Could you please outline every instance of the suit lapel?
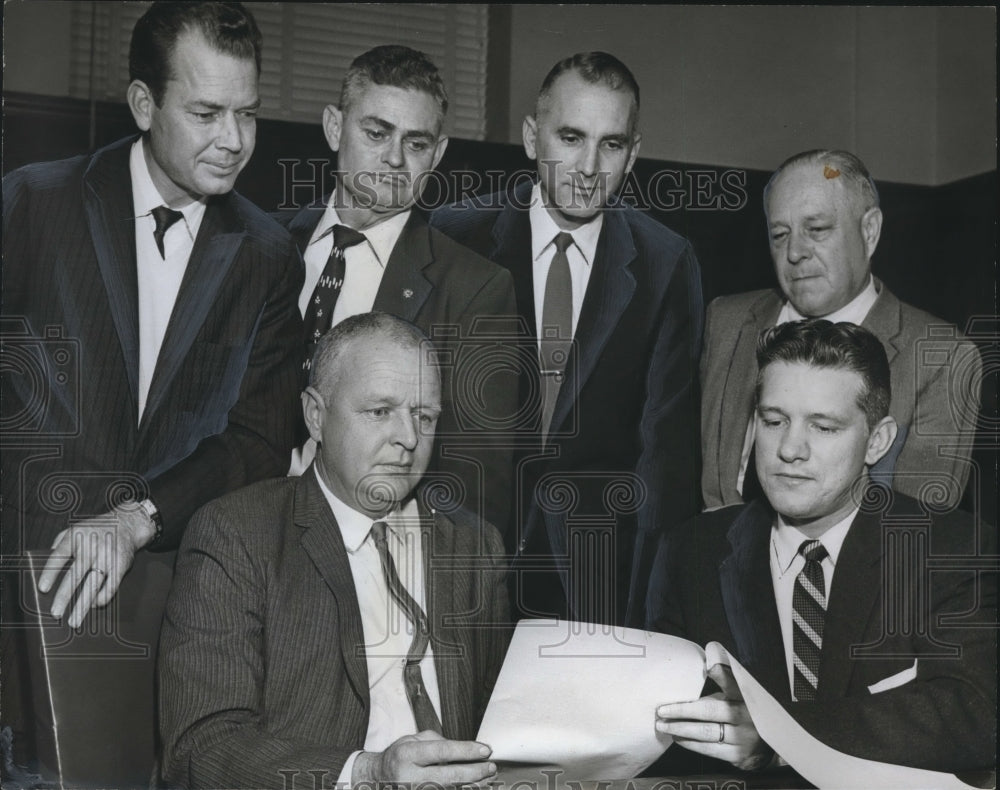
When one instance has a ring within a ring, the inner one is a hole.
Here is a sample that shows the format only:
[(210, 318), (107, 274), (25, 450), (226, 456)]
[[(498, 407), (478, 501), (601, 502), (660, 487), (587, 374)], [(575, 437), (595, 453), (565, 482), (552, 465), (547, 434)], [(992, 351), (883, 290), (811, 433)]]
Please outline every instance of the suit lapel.
[(731, 452), (719, 459), (719, 475), (726, 488), (734, 484), (738, 477), (744, 441), (752, 412), (757, 372), (756, 361), (756, 347), (761, 330), (774, 325), (783, 302), (776, 292), (768, 292), (750, 307), (731, 350), (729, 369), (725, 381), (722, 403), (733, 407), (723, 409), (720, 430), (722, 437), (729, 437), (729, 441), (722, 441), (718, 446), (733, 448)]
[(634, 242), (623, 211), (605, 210), (604, 221), (574, 338), (575, 342), (564, 382), (571, 382), (575, 387), (561, 386), (552, 418), (551, 431), (557, 430), (570, 412), (587, 380), (593, 371), (609, 338), (635, 293), (636, 281), (629, 267), (636, 257)]
[(898, 300), (885, 286), (881, 281), (875, 278), (875, 282), (879, 295), (862, 323), (863, 326), (873, 332), (880, 340), (885, 348), (890, 365), (894, 359), (903, 349), (897, 343), (902, 330), (902, 321), (900, 313), (900, 304)]
[(178, 294), (164, 337), (152, 380), (146, 409), (143, 415), (141, 430), (148, 426), (151, 418), (163, 403), (171, 385), (215, 301), (219, 290), (238, 252), (246, 234), (244, 224), (237, 214), (234, 197), (229, 195), (209, 200)]
[(367, 665), (364, 651), (357, 648), (364, 645), (364, 639), (360, 608), (348, 559), (338, 525), (315, 477), (315, 470), (311, 467), (302, 475), (297, 489), (294, 511), (295, 524), (304, 529), (300, 543), (336, 599), (339, 616), (341, 656), (350, 682), (359, 698), (368, 706), (369, 688)]
[(311, 205), (303, 208), (292, 218), (287, 227), (300, 253), (304, 257), (307, 247), (316, 228), (326, 209), (328, 197), (315, 202)]
[(138, 396), (139, 343), (138, 336), (138, 292), (134, 213), (129, 165), (130, 149), (136, 138), (130, 138), (96, 154), (84, 177), (84, 200), (89, 228), (115, 328), (121, 344), (131, 396), (129, 406), (132, 416), (130, 424), (135, 425)]
[(734, 639), (737, 657), (760, 682), (780, 699), (790, 699), (790, 692), (782, 638), (770, 572), (769, 549), (773, 512), (763, 500), (755, 500), (739, 512), (727, 535), (732, 550), (719, 564), (719, 576), (725, 613)]
[[(883, 574), (881, 570), (882, 546), (881, 512), (866, 510), (864, 503), (848, 532), (838, 557), (824, 624), (823, 645), (820, 658), (818, 699), (834, 699), (846, 696), (852, 669), (855, 663), (850, 654), (852, 648), (864, 644), (865, 631), (873, 608), (881, 599), (880, 590), (883, 583)], [(865, 496), (863, 502), (880, 501), (880, 496)]]
[(433, 285), (424, 275), (422, 270), (433, 261), (430, 239), (430, 230), (424, 218), (414, 208), (395, 244), (386, 266), (372, 309), (387, 312), (413, 322), (433, 289)]
[(529, 214), (526, 207), (533, 184), (527, 182), (519, 185), (514, 192), (513, 201), (504, 206), (493, 226), (492, 233), (493, 249), (488, 257), (509, 270), (513, 277), (518, 314), (524, 317), (532, 340), (537, 340), (536, 316), (534, 302), (531, 234)]

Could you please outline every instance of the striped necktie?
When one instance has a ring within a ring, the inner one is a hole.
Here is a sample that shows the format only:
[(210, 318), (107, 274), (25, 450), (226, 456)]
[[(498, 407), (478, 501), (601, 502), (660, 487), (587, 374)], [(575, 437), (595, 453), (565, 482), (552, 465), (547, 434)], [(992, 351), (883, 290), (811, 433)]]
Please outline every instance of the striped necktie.
[(800, 545), (798, 553), (804, 556), (805, 564), (796, 579), (793, 591), (793, 653), (794, 675), (793, 692), (797, 701), (813, 700), (816, 696), (826, 605), (824, 574), (821, 563), (829, 553), (819, 540), (807, 540)]
[(432, 730), (441, 734), (442, 726), (427, 692), (419, 665), (426, 653), (429, 642), (429, 624), (425, 613), (403, 586), (388, 548), (386, 522), (374, 522), (371, 531), (380, 559), (386, 583), (394, 600), (413, 625), (414, 633), (404, 667), (404, 684), (407, 696), (413, 711), (418, 731)]

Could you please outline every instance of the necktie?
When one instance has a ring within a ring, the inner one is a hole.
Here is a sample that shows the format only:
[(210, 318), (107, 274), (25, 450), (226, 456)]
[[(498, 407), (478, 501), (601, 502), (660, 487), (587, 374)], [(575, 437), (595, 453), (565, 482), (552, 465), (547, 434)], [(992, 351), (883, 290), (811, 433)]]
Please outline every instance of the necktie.
[(166, 232), (174, 223), (183, 218), (183, 214), (179, 211), (171, 209), (164, 205), (160, 205), (152, 209), (151, 213), (154, 219), (155, 226), (153, 234), (157, 247), (162, 259), (165, 259), (164, 238)]
[(408, 699), (413, 711), (418, 731), (433, 730), (439, 733), (443, 730), (440, 721), (426, 690), (419, 665), (425, 654), (429, 643), (429, 624), (424, 612), (408, 593), (400, 580), (388, 548), (385, 522), (374, 522), (371, 531), (379, 556), (388, 588), (394, 600), (413, 625), (414, 633), (404, 667), (404, 683)]
[(303, 368), (309, 371), (316, 345), (323, 334), (331, 328), (334, 308), (345, 278), (345, 252), (348, 248), (365, 242), (366, 238), (363, 234), (344, 225), (338, 224), (323, 234), (320, 239), (332, 231), (333, 245), (327, 263), (315, 287), (304, 317), (307, 351)]
[(547, 436), (572, 342), (572, 281), (566, 251), (573, 242), (573, 238), (569, 233), (561, 232), (553, 240), (556, 248), (547, 276), (543, 302), (542, 323), (542, 337), (540, 341), (540, 361), (543, 396), (541, 429), (543, 438)]
[(796, 579), (793, 591), (793, 635), (794, 695), (797, 700), (804, 701), (815, 699), (818, 682), (818, 675), (823, 634), (826, 603), (824, 576), (821, 562), (829, 553), (819, 540), (807, 540), (800, 545), (799, 551), (805, 558), (805, 564)]

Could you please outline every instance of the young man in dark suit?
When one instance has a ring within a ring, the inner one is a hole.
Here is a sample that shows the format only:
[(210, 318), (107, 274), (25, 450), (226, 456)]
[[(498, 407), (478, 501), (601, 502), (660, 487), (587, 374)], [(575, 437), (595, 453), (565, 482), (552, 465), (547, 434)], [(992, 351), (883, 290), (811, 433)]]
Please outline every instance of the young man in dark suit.
[[(237, 3), (157, 3), (138, 21), (132, 35), (128, 103), (141, 133), (87, 156), (24, 167), (4, 178), (3, 274), (5, 347), (20, 346), (25, 367), (5, 366), (2, 393), (4, 423), (3, 546), (6, 561), (31, 550), (53, 549), (38, 587), (55, 592), (51, 613), (81, 627), (91, 607), (109, 604), (141, 549), (175, 548), (191, 514), (209, 499), (257, 479), (283, 472), (295, 433), (300, 360), (296, 350), (302, 324), (295, 305), (302, 277), (297, 253), (287, 231), (231, 189), (254, 149), (262, 37), (252, 16)], [(152, 703), (152, 657), (148, 658), (148, 691), (96, 685), (88, 690), (106, 709)], [(22, 675), (15, 684), (5, 677), (5, 716), (20, 709), (25, 716), (48, 708), (47, 701), (25, 697), (32, 683)], [(163, 602), (144, 597), (142, 578), (131, 578), (113, 610), (126, 612), (140, 605), (153, 620)], [(8, 625), (30, 601), (14, 599), (20, 585), (5, 582), (4, 621)], [(106, 775), (76, 779), (116, 785), (135, 777)]]
[[(756, 468), (764, 498), (702, 514), (662, 543), (650, 588), (648, 627), (699, 642), (719, 641), (820, 741), (840, 751), (868, 759), (949, 773), (995, 767), (996, 667), (996, 547), (994, 531), (961, 512), (932, 507), (869, 480), (869, 470), (891, 448), (898, 427), (890, 413), (890, 365), (877, 336), (855, 324), (810, 320), (767, 329), (758, 346), (755, 406)], [(660, 706), (656, 726), (686, 748), (752, 770), (777, 761), (758, 734), (728, 667), (717, 665), (708, 673), (722, 691), (695, 701)]]
[(659, 533), (698, 512), (697, 360), (700, 352), (703, 306), (699, 266), (689, 242), (615, 197), (639, 152), (639, 88), (629, 69), (609, 53), (579, 53), (556, 64), (543, 81), (534, 113), (524, 119), (524, 149), (537, 163), (538, 182), (436, 211), (433, 225), (509, 270), (514, 279), (518, 308), (538, 357), (538, 370), (522, 382), (522, 409), (538, 417), (518, 465), (518, 528), (509, 543), (516, 551), (514, 604), (522, 616), (559, 616), (582, 620), (641, 625), (648, 574)]
[[(291, 232), (305, 260), (306, 277), (298, 303), (305, 320), (303, 356), (307, 360), (320, 335), (348, 316), (372, 310), (385, 311), (412, 321), (434, 337), (451, 361), (444, 371), (445, 400), (434, 467), (440, 485), (456, 499), (504, 530), (510, 510), (511, 454), (500, 427), (516, 413), (517, 379), (507, 374), (501, 360), (492, 360), (493, 340), (482, 338), (484, 324), (476, 320), (515, 314), (513, 289), (509, 273), (429, 227), (417, 203), (428, 174), (437, 166), (449, 142), (442, 129), (448, 104), (445, 87), (436, 67), (421, 53), (404, 46), (378, 46), (355, 59), (344, 78), (339, 104), (325, 107), (322, 128), (332, 150), (337, 152), (337, 181), (333, 192), (315, 204), (278, 215)], [(315, 446), (309, 443), (293, 456), (292, 473), (300, 473), (312, 458)]]
[(431, 458), (435, 425), (442, 409), (440, 381), (425, 335), (411, 324), (387, 313), (353, 315), (333, 328), (319, 342), (303, 402), (304, 421), (319, 445), (314, 463), (302, 475), (262, 482), (209, 504), (194, 517), (182, 545), (160, 642), (160, 706), (164, 777), (172, 786), (269, 788), (371, 786), (385, 782), (468, 784), (485, 781), (496, 771), (487, 746), (472, 742), (503, 659), (509, 632), (501, 538), (494, 528), (462, 508), (443, 511), (418, 487)]

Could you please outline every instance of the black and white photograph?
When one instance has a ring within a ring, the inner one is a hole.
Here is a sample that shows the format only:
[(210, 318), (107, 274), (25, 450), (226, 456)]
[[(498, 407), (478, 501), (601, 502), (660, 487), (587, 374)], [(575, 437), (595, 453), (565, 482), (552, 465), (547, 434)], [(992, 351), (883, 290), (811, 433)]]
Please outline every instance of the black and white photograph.
[(142, 788), (669, 790), (996, 788), (998, 504), (1000, 313), (997, 302), (997, 6), (532, 4), (5, 0), (3, 7), (2, 234), (0, 289), (0, 763), (3, 790)]

